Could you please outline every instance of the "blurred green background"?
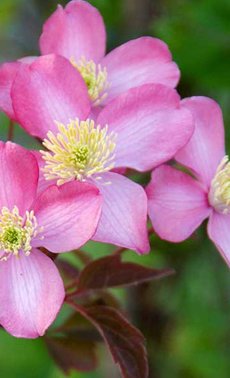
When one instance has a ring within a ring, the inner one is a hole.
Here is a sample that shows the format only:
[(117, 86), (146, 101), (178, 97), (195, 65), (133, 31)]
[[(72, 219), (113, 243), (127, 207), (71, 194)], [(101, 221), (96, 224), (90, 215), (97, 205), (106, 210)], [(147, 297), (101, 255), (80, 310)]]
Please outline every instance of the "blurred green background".
[[(178, 272), (174, 276), (118, 294), (122, 297), (124, 307), (129, 313), (132, 320), (143, 332), (146, 336), (150, 362), (150, 378), (228, 378), (230, 374), (230, 321), (230, 278), (228, 269), (216, 250), (206, 236), (205, 224), (194, 236), (184, 243), (171, 245), (153, 236), (151, 255), (139, 258), (134, 252), (127, 252), (125, 258), (154, 267), (172, 267)], [(108, 34), (108, 50), (131, 38), (147, 34), (161, 38), (167, 42), (182, 73), (179, 91), (182, 96), (203, 95), (212, 97), (221, 104), (225, 120), (227, 148), (230, 152), (230, 114), (227, 110), (230, 102), (230, 76), (229, 72), (230, 50), (230, 4), (229, 0), (101, 0), (89, 1), (99, 8), (104, 17)], [(22, 56), (38, 54), (38, 40), (44, 20), (56, 8), (57, 2), (53, 0), (0, 0), (0, 62), (13, 60)], [(43, 340), (22, 340), (13, 338), (1, 330), (0, 335), (0, 377), (5, 378), (60, 378), (64, 375), (56, 368), (44, 346)], [(90, 373), (73, 373), (70, 377), (83, 378), (115, 378), (120, 376), (104, 349), (98, 351), (100, 362), (98, 371)], [(110, 252), (110, 247), (91, 243), (87, 248), (95, 258)], [(33, 144), (32, 140), (17, 128), (15, 140), (30, 148)], [(1, 126), (0, 139), (6, 139), (8, 121), (4, 115), (0, 115)], [(59, 1), (64, 5), (66, 1)]]

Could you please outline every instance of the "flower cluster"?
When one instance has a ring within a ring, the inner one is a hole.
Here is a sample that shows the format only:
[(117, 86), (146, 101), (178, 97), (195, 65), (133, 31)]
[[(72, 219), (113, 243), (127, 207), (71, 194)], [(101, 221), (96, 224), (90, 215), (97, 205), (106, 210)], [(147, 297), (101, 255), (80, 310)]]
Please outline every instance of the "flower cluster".
[[(193, 97), (182, 100), (176, 90), (180, 74), (165, 43), (156, 38), (144, 37), (129, 41), (105, 55), (106, 35), (103, 20), (96, 8), (82, 0), (73, 0), (63, 9), (60, 5), (44, 24), (40, 42), (41, 56), (22, 58), (15, 62), (5, 63), (0, 67), (0, 108), (13, 122), (17, 122), (26, 132), (40, 140), (42, 146), (40, 151), (29, 151), (9, 141), (0, 145), (0, 302), (0, 324), (14, 336), (33, 338), (43, 334), (55, 318), (64, 300), (64, 286), (56, 266), (49, 256), (49, 252), (56, 254), (77, 249), (90, 239), (133, 250), (141, 254), (149, 252), (147, 217), (148, 213), (154, 230), (162, 239), (178, 242), (188, 238), (204, 219), (209, 217), (208, 234), (228, 264), (230, 264), (230, 164), (224, 150), (224, 130), (220, 108), (213, 100), (203, 97)], [(146, 189), (129, 178), (129, 171), (147, 172), (152, 170), (152, 178)], [(188, 169), (187, 174), (179, 167)]]

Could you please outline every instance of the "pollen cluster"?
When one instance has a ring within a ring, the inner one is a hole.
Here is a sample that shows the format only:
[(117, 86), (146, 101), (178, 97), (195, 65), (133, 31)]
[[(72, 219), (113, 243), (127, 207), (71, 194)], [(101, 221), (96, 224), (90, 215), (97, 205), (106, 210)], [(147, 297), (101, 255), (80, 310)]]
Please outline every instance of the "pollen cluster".
[(6, 260), (12, 254), (18, 256), (19, 252), (21, 251), (25, 253), (25, 255), (29, 255), (32, 248), (31, 245), (31, 240), (36, 237), (38, 233), (43, 229), (38, 227), (37, 221), (33, 211), (27, 212), (24, 217), (20, 216), (18, 207), (14, 206), (13, 210), (11, 211), (6, 207), (2, 207), (0, 215), (0, 249), (5, 252), (1, 260)]
[(40, 151), (46, 163), (44, 169), (44, 175), (47, 180), (57, 179), (57, 184), (60, 185), (73, 179), (84, 181), (93, 175), (96, 179), (100, 178), (100, 173), (106, 172), (110, 170), (114, 167), (114, 160), (115, 156), (114, 152), (116, 145), (115, 140), (117, 135), (112, 132), (108, 134), (108, 126), (103, 128), (96, 126), (93, 120), (80, 121), (76, 120), (71, 122), (66, 126), (57, 122), (59, 132), (56, 136), (50, 131), (47, 135), (47, 139), (44, 140), (43, 145), (50, 151)]
[(89, 96), (94, 106), (99, 105), (107, 96), (106, 90), (108, 89), (109, 85), (107, 79), (107, 72), (106, 68), (102, 68), (100, 64), (96, 64), (93, 60), (87, 61), (83, 56), (77, 64), (72, 58), (71, 61), (72, 65), (79, 71), (87, 86)]
[(230, 164), (228, 156), (225, 156), (222, 160), (218, 167), (215, 175), (211, 183), (211, 185), (209, 193), (209, 201), (212, 206), (219, 212), (223, 214), (229, 214), (230, 212)]

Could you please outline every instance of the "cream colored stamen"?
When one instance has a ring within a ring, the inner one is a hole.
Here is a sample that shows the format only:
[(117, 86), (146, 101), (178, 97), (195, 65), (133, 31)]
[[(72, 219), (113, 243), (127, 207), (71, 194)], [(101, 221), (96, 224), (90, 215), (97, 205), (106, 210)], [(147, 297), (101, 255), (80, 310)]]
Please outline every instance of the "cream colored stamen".
[(11, 212), (7, 207), (3, 207), (0, 214), (0, 249), (5, 252), (0, 260), (7, 260), (11, 254), (18, 256), (20, 251), (24, 252), (26, 256), (29, 255), (32, 248), (31, 243), (32, 239), (38, 235), (38, 233), (42, 232), (43, 228), (39, 227), (35, 216), (33, 211), (27, 211), (24, 218), (19, 214), (19, 210), (15, 205)]
[(222, 160), (218, 167), (215, 175), (211, 183), (211, 185), (209, 193), (209, 201), (211, 205), (215, 208), (215, 210), (223, 214), (229, 214), (230, 212), (230, 164), (228, 156), (225, 156)]
[(47, 135), (47, 139), (44, 140), (43, 145), (50, 151), (40, 151), (46, 163), (44, 169), (44, 175), (47, 180), (57, 179), (57, 184), (60, 185), (73, 179), (84, 181), (93, 175), (95, 179), (100, 179), (100, 173), (110, 171), (114, 166), (115, 151), (116, 143), (115, 144), (116, 136), (113, 132), (108, 133), (108, 126), (103, 128), (96, 126), (93, 120), (80, 121), (76, 120), (71, 122), (66, 126), (57, 122), (59, 132), (56, 136), (50, 131)]
[(109, 86), (107, 79), (107, 72), (106, 67), (102, 68), (100, 64), (96, 64), (93, 60), (88, 61), (83, 57), (76, 63), (74, 59), (71, 60), (72, 65), (79, 71), (87, 86), (90, 99), (92, 100), (94, 106), (99, 105), (107, 96), (106, 92)]

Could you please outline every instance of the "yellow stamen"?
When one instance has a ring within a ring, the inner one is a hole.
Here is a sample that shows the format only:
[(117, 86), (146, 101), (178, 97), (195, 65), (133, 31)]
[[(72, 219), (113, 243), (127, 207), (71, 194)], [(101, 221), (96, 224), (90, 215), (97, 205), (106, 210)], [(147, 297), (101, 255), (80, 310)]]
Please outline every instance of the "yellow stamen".
[(100, 64), (96, 64), (93, 60), (88, 61), (83, 57), (76, 63), (73, 58), (71, 61), (72, 65), (79, 71), (87, 86), (90, 99), (92, 100), (94, 106), (99, 105), (107, 96), (106, 90), (108, 89), (109, 85), (107, 79), (107, 72), (106, 67), (102, 68)]
[(103, 128), (96, 126), (93, 120), (82, 121), (76, 120), (71, 122), (66, 126), (57, 122), (59, 132), (56, 136), (50, 131), (47, 135), (47, 139), (44, 140), (43, 145), (50, 151), (41, 151), (44, 160), (46, 164), (43, 170), (45, 178), (48, 180), (58, 179), (56, 184), (60, 185), (73, 179), (83, 181), (92, 176), (98, 179), (101, 178), (99, 174), (111, 170), (114, 166), (114, 151), (116, 146), (115, 142), (116, 136), (113, 132), (108, 133), (108, 126)]
[(225, 156), (221, 161), (221, 162), (218, 167), (215, 175), (211, 183), (211, 185), (209, 193), (209, 201), (212, 206), (219, 212), (223, 214), (229, 214), (230, 212), (230, 164), (228, 156)]
[(26, 211), (25, 217), (20, 216), (18, 207), (14, 206), (13, 210), (11, 211), (6, 207), (2, 207), (0, 215), (0, 249), (4, 251), (5, 253), (1, 260), (6, 260), (12, 254), (18, 256), (20, 251), (24, 251), (25, 255), (29, 255), (32, 248), (31, 244), (31, 240), (39, 234), (43, 229), (42, 227), (38, 227), (37, 221), (33, 211)]

